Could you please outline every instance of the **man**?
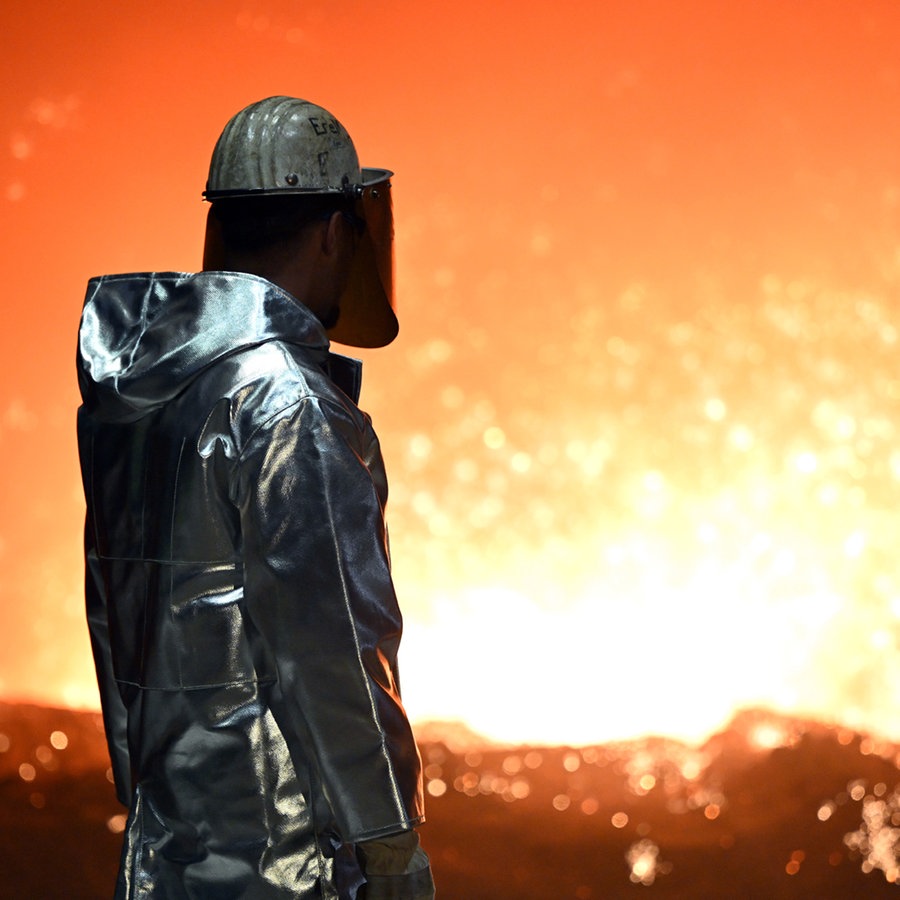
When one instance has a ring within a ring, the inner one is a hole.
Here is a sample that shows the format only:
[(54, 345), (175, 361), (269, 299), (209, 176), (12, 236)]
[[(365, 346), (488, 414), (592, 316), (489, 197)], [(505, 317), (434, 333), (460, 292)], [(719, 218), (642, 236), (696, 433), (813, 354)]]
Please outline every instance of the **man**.
[(420, 760), (400, 698), (396, 662), (401, 620), (391, 580), (383, 512), (387, 490), (380, 450), (368, 417), (357, 408), (360, 363), (329, 353), (329, 337), (357, 346), (384, 346), (397, 334), (392, 298), (392, 226), (388, 170), (360, 169), (353, 143), (342, 125), (324, 109), (302, 100), (274, 96), (243, 109), (227, 125), (214, 149), (205, 196), (210, 202), (203, 272), (103, 276), (90, 281), (79, 333), (79, 446), (86, 501), (86, 594), (88, 618), (117, 793), (129, 810), (116, 897), (215, 900), (298, 898), (426, 899), (434, 896), (428, 860), (414, 830), (423, 820)]

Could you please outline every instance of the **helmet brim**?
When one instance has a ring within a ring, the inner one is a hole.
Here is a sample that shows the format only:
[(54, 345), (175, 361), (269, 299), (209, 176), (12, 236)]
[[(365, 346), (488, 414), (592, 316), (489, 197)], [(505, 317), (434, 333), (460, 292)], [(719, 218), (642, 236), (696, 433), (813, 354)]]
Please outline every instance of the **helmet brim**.
[(245, 197), (310, 195), (341, 195), (357, 198), (368, 188), (389, 179), (393, 174), (391, 170), (375, 168), (362, 168), (360, 182), (353, 184), (349, 183), (343, 186), (330, 188), (297, 186), (203, 190), (202, 195), (203, 199), (211, 202), (220, 199), (233, 199)]

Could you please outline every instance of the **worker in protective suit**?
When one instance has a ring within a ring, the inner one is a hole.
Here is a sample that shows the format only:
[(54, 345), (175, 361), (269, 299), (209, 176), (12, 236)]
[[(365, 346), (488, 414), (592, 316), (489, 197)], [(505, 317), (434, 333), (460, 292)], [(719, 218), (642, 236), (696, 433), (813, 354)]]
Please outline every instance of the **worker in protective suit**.
[(387, 487), (379, 446), (368, 416), (357, 407), (361, 364), (329, 352), (330, 338), (355, 346), (380, 347), (394, 339), (390, 171), (360, 168), (351, 137), (329, 112), (303, 100), (275, 96), (249, 106), (229, 121), (214, 150), (205, 196), (210, 202), (203, 272), (109, 275), (90, 280), (79, 331), (79, 448), (87, 508), (85, 537), (87, 614), (117, 795), (129, 807), (116, 898), (427, 900), (435, 895), (427, 856), (419, 845), (416, 827), (424, 821), (420, 759), (400, 696), (396, 665), (402, 622), (391, 579), (384, 515)]

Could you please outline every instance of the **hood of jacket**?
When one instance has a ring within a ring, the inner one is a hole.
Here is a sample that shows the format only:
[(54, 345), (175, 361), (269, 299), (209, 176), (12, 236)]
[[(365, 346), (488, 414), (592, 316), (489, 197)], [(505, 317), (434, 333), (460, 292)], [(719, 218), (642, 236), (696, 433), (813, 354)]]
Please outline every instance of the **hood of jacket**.
[(86, 410), (106, 420), (136, 419), (168, 402), (209, 366), (228, 355), (274, 339), (306, 347), (318, 364), (327, 365), (329, 342), (324, 328), (310, 311), (277, 285), (255, 275), (216, 271), (193, 274), (173, 272), (104, 275), (89, 280), (79, 331), (78, 358), (79, 387)]

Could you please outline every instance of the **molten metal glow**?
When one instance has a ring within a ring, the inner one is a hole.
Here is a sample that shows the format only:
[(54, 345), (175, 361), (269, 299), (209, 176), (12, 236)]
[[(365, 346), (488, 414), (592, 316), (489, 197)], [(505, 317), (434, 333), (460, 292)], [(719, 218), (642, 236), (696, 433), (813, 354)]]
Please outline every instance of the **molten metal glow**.
[[(411, 468), (451, 473), (445, 488), (399, 495), (401, 531), (434, 535), (404, 547), (401, 557), (427, 562), (401, 570), (428, 595), (427, 614), (410, 622), (407, 659), (414, 670), (453, 674), (444, 680), (409, 679), (412, 705), (432, 718), (464, 714), (473, 728), (516, 742), (565, 738), (576, 743), (655, 731), (694, 740), (723, 725), (741, 707), (760, 706), (900, 736), (900, 659), (895, 649), (900, 622), (900, 585), (894, 568), (892, 510), (900, 499), (900, 473), (892, 414), (900, 393), (893, 362), (898, 335), (887, 297), (838, 294), (811, 284), (783, 284), (771, 275), (760, 283), (753, 305), (716, 306), (700, 302), (691, 316), (672, 315), (635, 288), (574, 336), (596, 349), (591, 376), (604, 390), (554, 394), (554, 427), (535, 431), (539, 410), (511, 404), (505, 414), (470, 401), (454, 427), (486, 437), (467, 445), (468, 456), (444, 452), (440, 433), (424, 450), (420, 437), (409, 437)], [(469, 549), (460, 572), (438, 591), (427, 581), (447, 522), (464, 522), (468, 514)], [(759, 734), (760, 745), (778, 743), (778, 736)], [(492, 551), (479, 556), (479, 534)]]

